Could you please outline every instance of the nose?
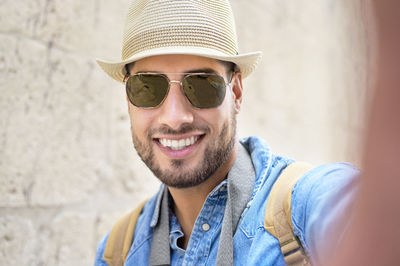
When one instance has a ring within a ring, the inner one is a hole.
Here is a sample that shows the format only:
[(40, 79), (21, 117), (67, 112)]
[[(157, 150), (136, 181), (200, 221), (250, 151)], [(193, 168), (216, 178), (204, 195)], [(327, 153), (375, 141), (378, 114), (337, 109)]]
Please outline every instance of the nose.
[(166, 125), (172, 129), (177, 130), (184, 124), (189, 124), (193, 123), (194, 117), (193, 113), (193, 109), (180, 87), (180, 84), (171, 82), (169, 92), (166, 98), (161, 106), (159, 118), (159, 123)]

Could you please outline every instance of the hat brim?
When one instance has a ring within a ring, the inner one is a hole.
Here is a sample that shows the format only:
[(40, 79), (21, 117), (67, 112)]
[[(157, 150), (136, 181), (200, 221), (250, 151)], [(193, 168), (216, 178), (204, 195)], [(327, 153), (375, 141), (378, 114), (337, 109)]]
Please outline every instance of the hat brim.
[(190, 55), (194, 55), (225, 61), (232, 62), (236, 64), (240, 70), (243, 78), (245, 78), (252, 73), (255, 69), (262, 56), (262, 52), (254, 52), (232, 56), (227, 55), (223, 53), (219, 53), (212, 49), (196, 47), (170, 47), (166, 48), (164, 47), (140, 52), (125, 60), (118, 62), (112, 62), (100, 59), (96, 59), (97, 62), (104, 71), (112, 78), (122, 83), (126, 73), (125, 65), (126, 65), (144, 58), (159, 55), (175, 54)]

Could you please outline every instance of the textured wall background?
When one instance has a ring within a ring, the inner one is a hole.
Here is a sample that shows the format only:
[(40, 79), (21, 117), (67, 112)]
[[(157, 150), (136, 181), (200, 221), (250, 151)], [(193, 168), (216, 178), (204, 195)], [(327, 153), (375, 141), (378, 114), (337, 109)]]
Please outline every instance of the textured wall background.
[[(37, 0), (26, 1), (2, 0), (0, 11), (0, 265), (90, 265), (93, 261), (96, 243), (107, 231), (119, 215), (156, 191), (158, 183), (138, 158), (132, 146), (123, 87), (104, 75), (94, 61), (94, 57), (119, 58), (123, 23), (129, 0), (89, 0), (85, 1)], [(275, 152), (316, 163), (338, 160), (346, 160), (358, 164), (366, 91), (366, 55), (365, 34), (360, 20), (361, 10), (357, 0), (290, 1), (274, 0), (232, 0), (242, 51), (263, 50), (264, 57), (259, 69), (245, 81), (244, 105), (239, 118), (239, 132), (241, 136), (260, 135), (269, 141)]]

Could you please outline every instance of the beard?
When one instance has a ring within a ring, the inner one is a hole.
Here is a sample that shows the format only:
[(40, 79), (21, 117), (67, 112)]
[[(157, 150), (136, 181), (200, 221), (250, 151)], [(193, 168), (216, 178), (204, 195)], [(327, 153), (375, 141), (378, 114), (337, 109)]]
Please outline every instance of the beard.
[(236, 116), (233, 110), (230, 121), (225, 121), (222, 128), (215, 141), (209, 143), (206, 148), (202, 158), (197, 165), (190, 169), (185, 164), (184, 159), (177, 159), (171, 160), (170, 166), (163, 170), (159, 164), (155, 161), (152, 145), (152, 136), (155, 132), (159, 132), (171, 134), (182, 134), (197, 130), (201, 130), (202, 132), (209, 133), (210, 129), (206, 126), (201, 128), (190, 125), (183, 125), (179, 130), (175, 131), (169, 128), (162, 128), (150, 131), (146, 139), (146, 143), (141, 141), (134, 133), (132, 129), (132, 134), (134, 146), (138, 154), (142, 160), (153, 173), (160, 181), (168, 186), (176, 188), (186, 188), (196, 186), (204, 182), (212, 176), (228, 159), (233, 149), (236, 138)]

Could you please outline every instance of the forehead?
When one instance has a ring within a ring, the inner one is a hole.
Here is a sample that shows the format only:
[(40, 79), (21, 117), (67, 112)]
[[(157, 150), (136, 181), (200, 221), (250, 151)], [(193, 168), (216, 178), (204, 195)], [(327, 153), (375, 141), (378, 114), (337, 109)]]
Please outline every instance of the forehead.
[(134, 73), (140, 71), (148, 71), (167, 72), (176, 73), (195, 70), (198, 69), (212, 69), (218, 72), (223, 73), (225, 69), (225, 64), (218, 60), (199, 56), (189, 55), (159, 55), (142, 59), (137, 61), (133, 64), (129, 66), (130, 73)]

